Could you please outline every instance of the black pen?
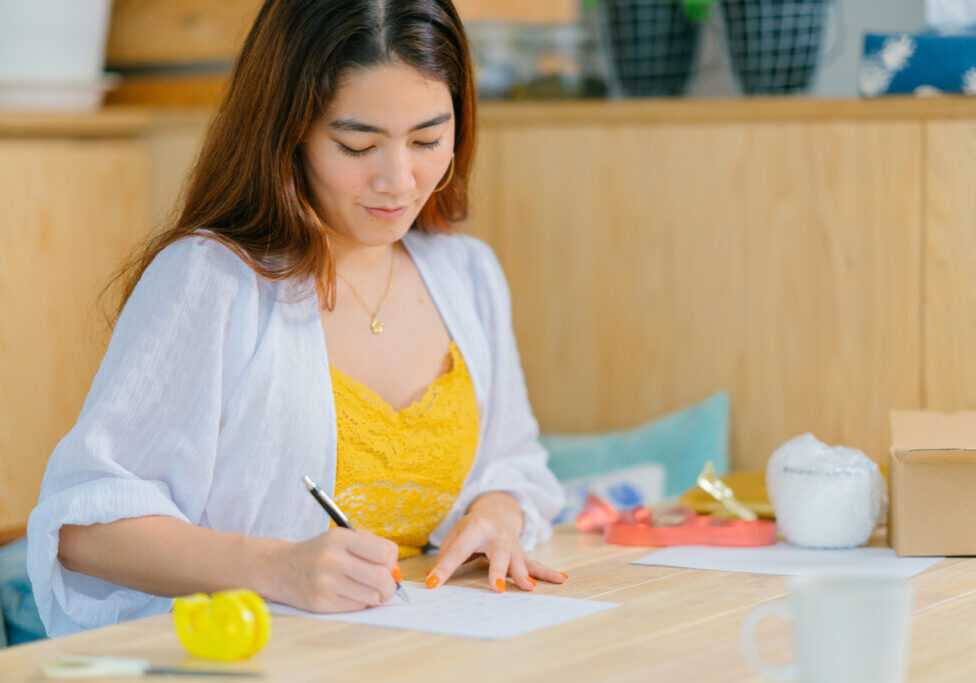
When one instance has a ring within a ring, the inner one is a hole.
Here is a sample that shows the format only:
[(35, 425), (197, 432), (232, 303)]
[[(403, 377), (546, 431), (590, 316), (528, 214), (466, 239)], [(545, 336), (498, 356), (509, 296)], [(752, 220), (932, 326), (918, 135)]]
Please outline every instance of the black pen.
[[(349, 529), (353, 529), (352, 525), (346, 517), (330, 497), (313, 481), (308, 476), (304, 476), (303, 481), (307, 489), (338, 526)], [(396, 595), (409, 605), (410, 601), (405, 591), (398, 580), (396, 582)]]

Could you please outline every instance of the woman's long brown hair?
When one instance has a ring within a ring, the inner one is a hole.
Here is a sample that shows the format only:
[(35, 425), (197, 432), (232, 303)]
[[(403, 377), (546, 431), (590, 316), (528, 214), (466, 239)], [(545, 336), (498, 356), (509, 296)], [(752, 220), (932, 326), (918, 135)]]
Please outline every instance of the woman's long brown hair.
[(175, 223), (148, 241), (117, 277), (122, 283), (122, 297), (116, 318), (148, 265), (165, 246), (202, 229), (232, 249), (260, 275), (270, 279), (312, 278), (320, 299), (331, 309), (334, 305), (335, 269), (324, 226), (314, 209), (299, 147), (310, 125), (320, 117), (334, 97), (342, 77), (350, 71), (400, 61), (449, 86), (455, 117), (454, 173), (447, 187), (431, 196), (411, 228), (431, 232), (445, 232), (467, 215), (467, 180), (473, 154), (475, 126), (475, 95), (469, 49), (461, 22), (451, 0), (265, 0), (249, 33), (233, 71), (228, 93), (211, 124), (189, 180), (183, 207)]

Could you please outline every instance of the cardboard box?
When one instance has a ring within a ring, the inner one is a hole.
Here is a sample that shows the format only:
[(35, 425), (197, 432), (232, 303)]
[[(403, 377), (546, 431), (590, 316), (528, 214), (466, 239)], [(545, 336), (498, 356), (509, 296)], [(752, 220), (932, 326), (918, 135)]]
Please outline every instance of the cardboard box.
[(976, 555), (976, 417), (976, 411), (965, 411), (949, 414), (927, 411), (891, 411), (892, 442), (889, 466), (889, 495), (888, 537), (891, 545), (900, 556)]

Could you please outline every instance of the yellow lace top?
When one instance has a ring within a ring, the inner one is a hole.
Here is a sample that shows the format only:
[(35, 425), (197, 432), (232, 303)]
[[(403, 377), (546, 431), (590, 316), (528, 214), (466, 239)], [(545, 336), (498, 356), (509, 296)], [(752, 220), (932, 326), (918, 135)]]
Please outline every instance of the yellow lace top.
[(455, 501), (473, 462), (478, 444), (479, 418), (471, 377), (455, 343), (450, 342), (451, 368), (430, 385), (421, 399), (398, 411), (364, 385), (335, 369), (330, 369), (336, 406), (338, 437), (335, 501), (356, 528), (367, 530), (399, 544), (400, 559), (420, 554), (430, 534), (445, 517)]

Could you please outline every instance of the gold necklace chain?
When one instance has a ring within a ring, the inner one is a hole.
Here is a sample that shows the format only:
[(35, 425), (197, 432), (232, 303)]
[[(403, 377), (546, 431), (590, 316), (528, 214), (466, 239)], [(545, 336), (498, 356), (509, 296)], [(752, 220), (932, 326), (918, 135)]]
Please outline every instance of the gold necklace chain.
[(347, 285), (357, 301), (364, 310), (370, 317), (369, 327), (374, 334), (379, 334), (383, 332), (384, 326), (376, 317), (391, 287), (394, 268), (396, 248), (394, 243), (391, 253), (390, 266), (385, 290), (375, 308), (371, 311), (369, 307), (350, 282), (336, 270), (336, 275)]

